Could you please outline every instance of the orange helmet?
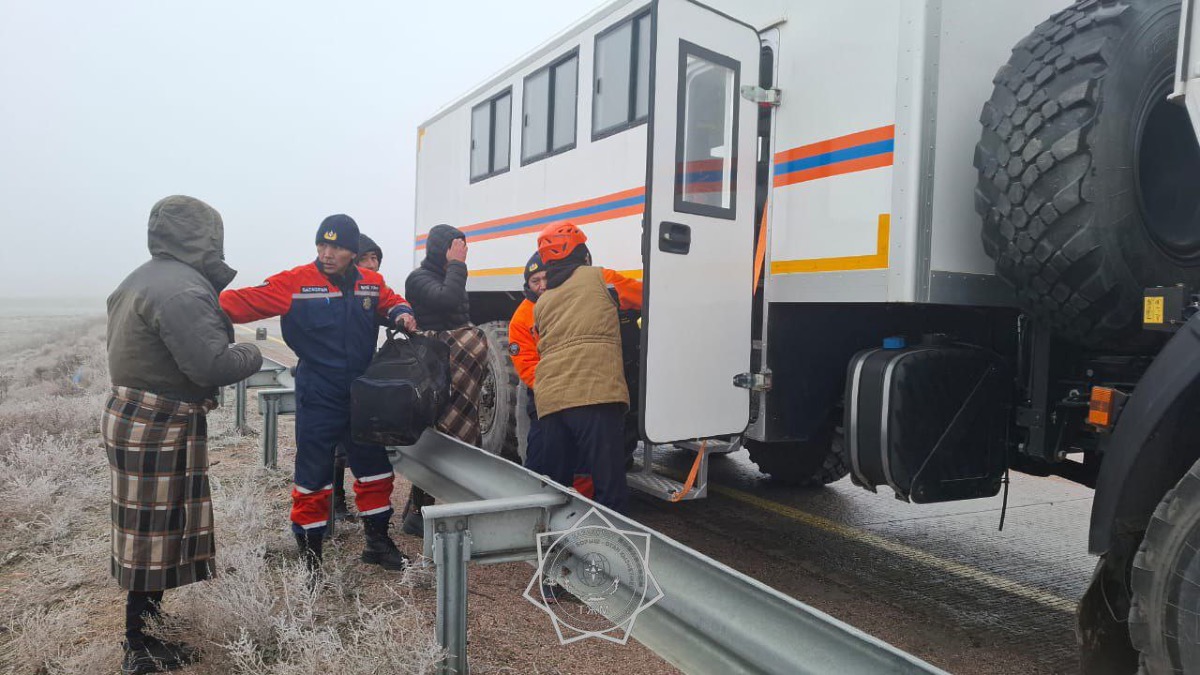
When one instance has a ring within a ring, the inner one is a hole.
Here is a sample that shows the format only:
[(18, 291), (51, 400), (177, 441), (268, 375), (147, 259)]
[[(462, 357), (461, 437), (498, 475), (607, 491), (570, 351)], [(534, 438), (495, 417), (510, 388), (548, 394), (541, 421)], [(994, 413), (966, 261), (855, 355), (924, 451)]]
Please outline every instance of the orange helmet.
[(563, 222), (550, 225), (543, 229), (538, 238), (538, 251), (544, 263), (548, 263), (565, 258), (580, 245), (587, 241), (587, 237), (580, 229), (570, 222)]

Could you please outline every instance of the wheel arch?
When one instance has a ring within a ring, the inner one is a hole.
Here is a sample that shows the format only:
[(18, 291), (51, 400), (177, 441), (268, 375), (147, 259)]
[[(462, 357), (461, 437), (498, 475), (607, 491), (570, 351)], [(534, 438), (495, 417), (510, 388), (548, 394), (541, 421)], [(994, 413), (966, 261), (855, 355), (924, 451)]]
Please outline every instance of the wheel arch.
[[(1200, 416), (1194, 414), (1200, 407), (1200, 317), (1199, 313), (1188, 321), (1165, 346), (1142, 377), (1118, 420), (1115, 430), (1100, 442), (1102, 460), (1096, 485), (1089, 535), (1089, 552), (1104, 555), (1123, 534), (1144, 530), (1160, 500), (1172, 488), (1200, 456)], [(1189, 438), (1198, 440), (1192, 443), (1180, 442)]]

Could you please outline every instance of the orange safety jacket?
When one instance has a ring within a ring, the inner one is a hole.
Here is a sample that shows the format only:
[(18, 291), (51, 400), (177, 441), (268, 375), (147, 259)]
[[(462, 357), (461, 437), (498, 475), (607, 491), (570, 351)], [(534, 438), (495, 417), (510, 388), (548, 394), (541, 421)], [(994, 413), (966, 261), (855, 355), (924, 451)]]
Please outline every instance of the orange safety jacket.
[[(534, 302), (526, 298), (514, 312), (509, 325), (509, 354), (519, 377), (532, 392), (536, 379), (536, 368), (540, 358), (538, 350), (538, 337), (534, 323)], [(623, 310), (640, 310), (642, 306), (642, 282), (625, 276), (613, 270), (602, 269), (603, 278), (607, 286), (616, 292), (619, 307)], [(593, 498), (594, 488), (590, 476), (576, 475), (574, 482), (575, 489), (586, 497)]]
[[(526, 298), (518, 307), (511, 318), (509, 326), (509, 353), (519, 378), (532, 390), (536, 380), (536, 367), (540, 358), (538, 350), (538, 338), (534, 323), (534, 302)], [(642, 310), (643, 285), (641, 281), (627, 277), (615, 271), (602, 268), (602, 275), (606, 286), (616, 292), (618, 304), (621, 310)]]

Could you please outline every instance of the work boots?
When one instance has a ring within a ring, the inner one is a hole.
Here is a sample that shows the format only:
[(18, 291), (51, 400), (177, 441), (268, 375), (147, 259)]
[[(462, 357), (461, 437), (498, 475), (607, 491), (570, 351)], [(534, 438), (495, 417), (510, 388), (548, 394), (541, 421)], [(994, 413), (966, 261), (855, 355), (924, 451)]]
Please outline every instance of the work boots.
[(314, 578), (319, 574), (322, 560), (324, 533), (320, 530), (307, 530), (302, 533), (294, 533), (295, 538), (298, 546), (300, 558), (305, 564), (310, 574)]
[(422, 507), (434, 504), (434, 498), (414, 485), (411, 490), (408, 501), (402, 513), (402, 525), (401, 530), (405, 534), (417, 537), (423, 537), (423, 517), (421, 511)]
[(121, 671), (123, 675), (142, 675), (176, 670), (198, 660), (194, 650), (182, 644), (170, 643), (147, 637), (142, 644), (135, 646), (127, 642), (124, 645), (124, 653)]
[(362, 518), (366, 544), (361, 559), (364, 563), (378, 565), (387, 570), (396, 571), (403, 571), (410, 562), (409, 558), (400, 552), (388, 534), (389, 522), (387, 518)]

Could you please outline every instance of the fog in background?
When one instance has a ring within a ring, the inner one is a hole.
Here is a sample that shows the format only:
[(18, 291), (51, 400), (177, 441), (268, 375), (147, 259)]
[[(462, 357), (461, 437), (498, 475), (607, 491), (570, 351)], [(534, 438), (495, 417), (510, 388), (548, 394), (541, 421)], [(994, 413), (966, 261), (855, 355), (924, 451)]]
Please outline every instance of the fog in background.
[(95, 308), (128, 272), (148, 258), (145, 229), (150, 206), (164, 195), (183, 193), (203, 199), (221, 211), (226, 226), (226, 260), (240, 272), (233, 286), (257, 284), (267, 275), (312, 259), (317, 225), (329, 213), (346, 212), (385, 249), (383, 275), (398, 288), (411, 266), (416, 127), (438, 109), (589, 12), (600, 0), (516, 0), (509, 2), (317, 2), (306, 0), (239, 2), (0, 0), (0, 263), (1, 299), (25, 298), (20, 306), (49, 308), (51, 298), (69, 297)]

